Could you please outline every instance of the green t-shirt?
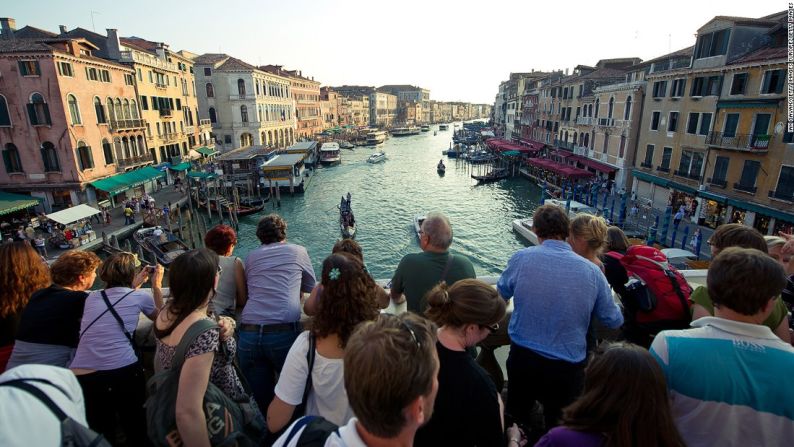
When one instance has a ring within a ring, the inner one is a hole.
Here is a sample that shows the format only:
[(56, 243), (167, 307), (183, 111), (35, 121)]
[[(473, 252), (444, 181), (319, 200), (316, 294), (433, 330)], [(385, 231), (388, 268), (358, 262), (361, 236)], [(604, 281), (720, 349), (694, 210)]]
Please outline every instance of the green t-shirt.
[(423, 252), (405, 255), (400, 262), (392, 279), (391, 289), (397, 292), (402, 293), (406, 296), (408, 310), (414, 312), (422, 314), (427, 306), (423, 296), (440, 282), (449, 256), (453, 257), (445, 278), (446, 283), (450, 285), (459, 280), (469, 278), (477, 278), (473, 266), (467, 258), (459, 254)]
[[(781, 323), (788, 313), (786, 306), (781, 297), (779, 297), (775, 300), (775, 304), (772, 312), (762, 324), (768, 327), (774, 332)], [(694, 290), (690, 297), (690, 301), (703, 307), (712, 315), (714, 315), (714, 306), (712, 301), (708, 294), (707, 286), (700, 286)]]

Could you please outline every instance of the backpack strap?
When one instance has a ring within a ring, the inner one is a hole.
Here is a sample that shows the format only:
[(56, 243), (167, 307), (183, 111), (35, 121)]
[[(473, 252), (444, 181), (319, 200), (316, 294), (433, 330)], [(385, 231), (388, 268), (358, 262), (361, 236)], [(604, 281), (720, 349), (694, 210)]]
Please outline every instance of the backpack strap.
[[(27, 382), (31, 379), (18, 379), (0, 383), (0, 386), (5, 386), (20, 389), (34, 396), (43, 404), (62, 422), (70, 417), (64, 413), (60, 407), (51, 400), (43, 391)], [(41, 382), (49, 383), (46, 380)]]
[[(133, 292), (135, 290), (133, 290), (124, 295), (111, 306), (110, 306), (92, 321), (79, 335), (79, 339), (81, 339), (83, 335), (87, 332), (90, 327), (95, 323), (106, 313), (114, 306), (117, 304), (127, 296)], [(104, 289), (103, 292), (104, 294)]]
[(305, 406), (307, 404), (308, 396), (313, 384), (312, 377), (312, 372), (316, 354), (316, 338), (313, 332), (309, 330), (309, 344), (307, 354), (306, 356), (308, 369), (307, 376), (304, 393), (303, 394), (302, 404)]
[(306, 427), (300, 435), (297, 442), (296, 447), (323, 447), (330, 434), (338, 431), (338, 426), (327, 420), (322, 417), (316, 417), (307, 424)]
[(611, 258), (615, 259), (619, 261), (625, 256), (620, 253), (615, 251), (610, 251), (605, 253), (604, 252), (604, 256), (607, 256)]
[(445, 282), (447, 274), (451, 266), (454, 255), (450, 253), (448, 256), (444, 269), (442, 272), (441, 277), (439, 282)]
[(171, 367), (171, 369), (175, 371), (180, 370), (184, 362), (187, 351), (189, 347), (200, 335), (209, 330), (219, 327), (217, 323), (209, 319), (202, 318), (191, 325), (183, 335), (175, 351)]
[(299, 431), (319, 416), (305, 416), (300, 418), (293, 424), (292, 428), (285, 439), (284, 443), (281, 445), (288, 446), (290, 442)]
[(689, 305), (686, 299), (678, 281), (678, 278), (675, 273), (666, 263), (662, 263), (646, 257), (637, 255), (635, 258), (650, 262), (659, 267), (663, 271), (665, 275), (671, 282), (673, 288), (681, 303), (684, 314), (684, 320), (691, 320), (691, 315), (689, 311)]
[(127, 293), (120, 299), (115, 303), (111, 304), (108, 298), (105, 290), (101, 290), (101, 295), (108, 309), (114, 317), (120, 326), (124, 334), (127, 338), (134, 349), (136, 348), (134, 338), (126, 328), (124, 322), (120, 316), (117, 312), (114, 307), (119, 302), (127, 296), (132, 293), (132, 291)]

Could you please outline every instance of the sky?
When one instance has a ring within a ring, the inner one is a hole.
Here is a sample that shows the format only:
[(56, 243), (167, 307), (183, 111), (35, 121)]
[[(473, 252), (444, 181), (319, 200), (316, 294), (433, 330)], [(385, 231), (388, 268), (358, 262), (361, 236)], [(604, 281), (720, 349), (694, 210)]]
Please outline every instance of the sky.
[(538, 2), (513, 0), (400, 0), (387, 3), (381, 0), (285, 0), (277, 1), (227, 0), (162, 1), (56, 0), (22, 1), (5, 0), (0, 15), (16, 19), (17, 27), (29, 25), (57, 32), (60, 24), (70, 29), (81, 27), (105, 34), (105, 28), (117, 28), (121, 36), (135, 36), (169, 44), (172, 50), (185, 49), (194, 53), (223, 52), (255, 65), (275, 64), (297, 70), (325, 85), (357, 85), (412, 84), (431, 90), (431, 99), (492, 104), (500, 82), (516, 71), (571, 69), (578, 65), (595, 65), (600, 58), (635, 57), (647, 60), (694, 44), (696, 31), (716, 15), (760, 17), (787, 9), (787, 2), (767, 0), (724, 0), (716, 3), (697, 0), (669, 0), (654, 3), (634, 0)]

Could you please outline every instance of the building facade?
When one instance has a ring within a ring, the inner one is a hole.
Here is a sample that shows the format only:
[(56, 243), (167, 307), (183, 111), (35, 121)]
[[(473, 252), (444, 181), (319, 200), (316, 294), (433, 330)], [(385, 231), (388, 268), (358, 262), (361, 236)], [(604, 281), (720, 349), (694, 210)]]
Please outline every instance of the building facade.
[(369, 98), (370, 112), (370, 126), (385, 128), (390, 128), (395, 124), (397, 116), (397, 96), (387, 93), (374, 91), (376, 92), (371, 93)]
[(296, 139), (313, 139), (316, 134), (320, 133), (323, 129), (323, 118), (320, 105), (320, 82), (316, 81), (312, 78), (304, 77), (301, 71), (297, 70), (284, 70), (282, 66), (276, 65), (267, 65), (259, 68), (265, 71), (290, 79), (292, 96), (295, 102), (296, 128)]

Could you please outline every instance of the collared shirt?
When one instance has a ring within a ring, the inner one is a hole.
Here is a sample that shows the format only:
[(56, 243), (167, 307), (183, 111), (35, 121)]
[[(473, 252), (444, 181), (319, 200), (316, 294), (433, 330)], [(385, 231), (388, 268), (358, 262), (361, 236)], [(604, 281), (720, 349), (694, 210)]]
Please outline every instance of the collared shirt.
[(247, 281), (248, 299), (242, 313), (241, 322), (253, 324), (272, 324), (289, 323), (299, 321), (301, 312), (301, 292), (311, 293), (316, 281), (314, 271), (306, 249), (298, 245), (281, 242), (265, 244), (248, 254), (245, 263)]
[[(359, 421), (354, 417), (349, 420), (347, 424), (338, 428), (335, 432), (331, 433), (325, 442), (324, 447), (368, 447), (358, 433), (356, 426)], [(288, 443), (285, 443), (292, 429), (292, 424), (285, 432), (273, 445), (273, 447), (296, 447), (301, 434), (305, 429), (305, 427), (297, 431), (292, 437)]]
[(794, 387), (790, 379), (794, 366), (794, 347), (782, 341), (766, 326), (739, 322), (716, 317), (704, 317), (692, 322), (693, 329), (661, 332), (654, 340), (650, 352), (658, 361), (665, 373), (670, 394), (673, 417), (686, 444), (691, 447), (719, 445), (747, 446), (752, 445), (790, 445), (794, 437)]
[(497, 283), (497, 288), (501, 296), (507, 299), (513, 296), (514, 308), (508, 329), (512, 342), (529, 349), (545, 357), (575, 363), (583, 361), (586, 356), (586, 335), (593, 315), (610, 328), (617, 328), (624, 322), (620, 309), (613, 299), (609, 285), (599, 267), (573, 252), (568, 242), (556, 240), (545, 240), (541, 245), (522, 249), (512, 256)]

